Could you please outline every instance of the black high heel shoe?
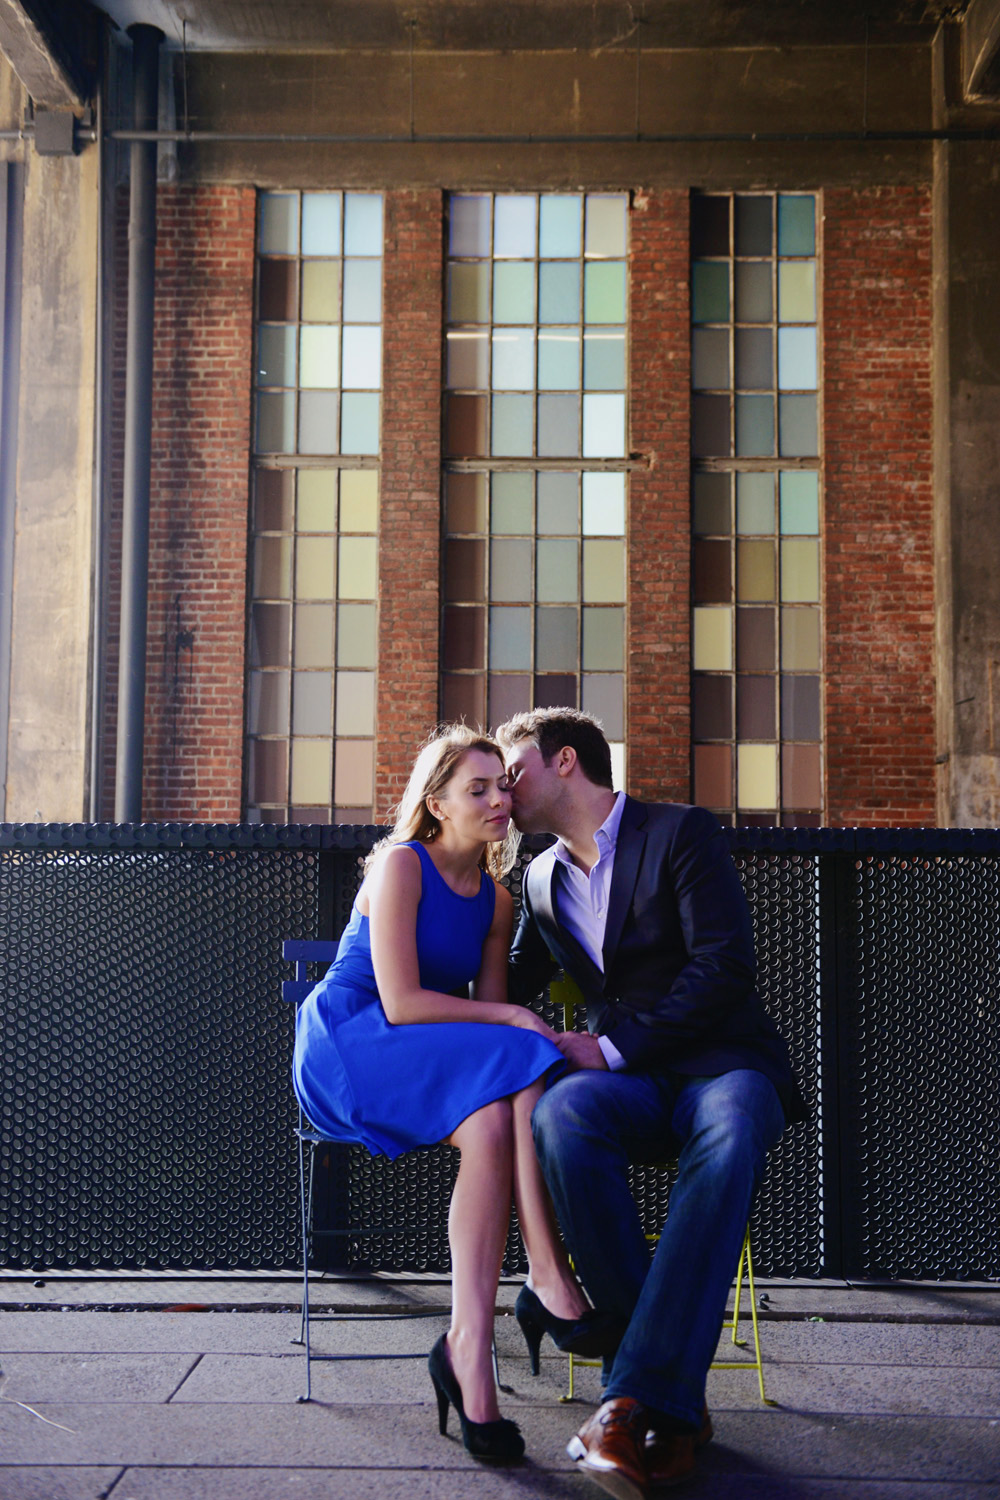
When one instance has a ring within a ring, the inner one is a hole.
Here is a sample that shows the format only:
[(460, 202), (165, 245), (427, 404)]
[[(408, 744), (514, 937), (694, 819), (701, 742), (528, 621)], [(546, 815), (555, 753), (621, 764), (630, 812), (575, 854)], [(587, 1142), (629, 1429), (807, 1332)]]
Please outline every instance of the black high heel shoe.
[(428, 1367), (437, 1398), (439, 1429), (442, 1435), (446, 1434), (449, 1404), (454, 1406), (460, 1422), (464, 1447), (472, 1456), (485, 1462), (500, 1463), (516, 1462), (523, 1457), (525, 1445), (517, 1424), (508, 1418), (479, 1423), (466, 1418), (461, 1390), (451, 1366), (446, 1343), (446, 1335), (442, 1335), (432, 1348), (428, 1360)]
[(586, 1357), (610, 1356), (616, 1351), (624, 1330), (611, 1314), (590, 1309), (579, 1319), (559, 1318), (546, 1309), (533, 1290), (524, 1285), (518, 1295), (515, 1306), (515, 1316), (527, 1343), (532, 1375), (539, 1375), (539, 1351), (543, 1334), (548, 1333), (560, 1351)]

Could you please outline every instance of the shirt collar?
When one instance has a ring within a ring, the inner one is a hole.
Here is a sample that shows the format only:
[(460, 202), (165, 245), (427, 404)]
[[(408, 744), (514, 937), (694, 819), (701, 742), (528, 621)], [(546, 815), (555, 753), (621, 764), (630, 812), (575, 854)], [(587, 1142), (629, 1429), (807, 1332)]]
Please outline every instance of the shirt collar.
[[(620, 825), (624, 809), (625, 795), (624, 791), (618, 791), (611, 810), (594, 835), (600, 858), (615, 852)], [(562, 863), (574, 868), (573, 862), (563, 843), (560, 839), (556, 844), (554, 851), (555, 855)]]

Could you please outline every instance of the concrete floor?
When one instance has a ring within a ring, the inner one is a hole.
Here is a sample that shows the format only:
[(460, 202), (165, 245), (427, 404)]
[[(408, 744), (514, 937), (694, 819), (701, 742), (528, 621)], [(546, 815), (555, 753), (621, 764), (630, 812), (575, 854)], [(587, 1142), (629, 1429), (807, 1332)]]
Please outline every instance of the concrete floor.
[[(539, 1379), (533, 1379), (511, 1309), (518, 1285), (502, 1285), (497, 1331), (505, 1413), (520, 1422), (529, 1449), (525, 1464), (501, 1471), (480, 1467), (462, 1449), (453, 1412), (447, 1439), (439, 1436), (425, 1354), (447, 1322), (448, 1284), (438, 1278), (324, 1280), (315, 1289), (324, 1317), (314, 1326), (314, 1351), (338, 1356), (313, 1366), (313, 1402), (299, 1405), (305, 1362), (295, 1344), (297, 1283), (289, 1277), (44, 1277), (0, 1273), (0, 1500), (326, 1500), (342, 1496), (358, 1500), (519, 1500), (527, 1496), (595, 1500), (604, 1495), (565, 1458), (564, 1444), (591, 1411), (598, 1395), (598, 1370), (578, 1369), (575, 1401), (565, 1405), (567, 1362), (549, 1343)], [(748, 1500), (993, 1500), (1000, 1495), (1000, 1288), (852, 1289), (838, 1284), (758, 1283), (767, 1300), (761, 1327), (768, 1395), (779, 1404), (763, 1406), (753, 1372), (712, 1371), (707, 1389), (716, 1435), (678, 1495)]]

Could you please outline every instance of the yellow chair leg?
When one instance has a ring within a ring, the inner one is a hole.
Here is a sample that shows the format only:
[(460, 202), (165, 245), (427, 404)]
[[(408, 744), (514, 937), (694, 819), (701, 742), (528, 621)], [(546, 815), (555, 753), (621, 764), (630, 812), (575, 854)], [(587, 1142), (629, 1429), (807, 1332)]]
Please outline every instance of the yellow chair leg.
[[(720, 1370), (756, 1370), (761, 1402), (776, 1407), (779, 1403), (766, 1396), (759, 1331), (751, 1246), (748, 1227), (741, 1252), (737, 1270), (733, 1317), (722, 1326), (731, 1330), (732, 1342), (736, 1347), (745, 1348), (747, 1341), (738, 1337), (744, 1271), (747, 1277), (753, 1334), (754, 1360), (713, 1361), (710, 1368)], [(571, 1402), (575, 1396), (575, 1366), (600, 1366), (601, 1360), (577, 1358), (572, 1353), (568, 1355), (569, 1365), (567, 1392), (559, 1397), (560, 1402)], [(646, 1236), (652, 1240), (656, 1236)]]

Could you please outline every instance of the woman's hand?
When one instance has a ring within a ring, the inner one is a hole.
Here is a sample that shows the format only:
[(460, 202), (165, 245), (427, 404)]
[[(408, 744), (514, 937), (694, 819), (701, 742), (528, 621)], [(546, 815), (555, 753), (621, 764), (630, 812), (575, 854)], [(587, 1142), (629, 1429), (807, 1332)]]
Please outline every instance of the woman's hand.
[(513, 1012), (509, 1024), (526, 1030), (533, 1031), (558, 1045), (558, 1034), (540, 1017), (534, 1012), (526, 1007), (509, 1005), (508, 1009)]

